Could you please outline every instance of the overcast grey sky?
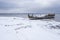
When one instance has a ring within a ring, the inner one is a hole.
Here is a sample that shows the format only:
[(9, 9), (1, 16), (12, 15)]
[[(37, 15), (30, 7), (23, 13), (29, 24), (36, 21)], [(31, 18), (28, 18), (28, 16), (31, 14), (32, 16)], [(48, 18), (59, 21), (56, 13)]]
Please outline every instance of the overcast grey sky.
[(0, 13), (46, 13), (49, 12), (47, 13), (52, 12), (55, 13), (53, 12), (57, 13), (60, 13), (60, 0), (0, 0)]

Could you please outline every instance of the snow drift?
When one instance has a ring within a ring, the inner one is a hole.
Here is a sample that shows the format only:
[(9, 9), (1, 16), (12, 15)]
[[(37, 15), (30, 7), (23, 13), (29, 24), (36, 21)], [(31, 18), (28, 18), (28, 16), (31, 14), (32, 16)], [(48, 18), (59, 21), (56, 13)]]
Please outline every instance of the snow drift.
[(17, 17), (0, 17), (0, 40), (60, 40), (60, 22), (57, 22), (53, 20), (31, 20), (23, 18)]

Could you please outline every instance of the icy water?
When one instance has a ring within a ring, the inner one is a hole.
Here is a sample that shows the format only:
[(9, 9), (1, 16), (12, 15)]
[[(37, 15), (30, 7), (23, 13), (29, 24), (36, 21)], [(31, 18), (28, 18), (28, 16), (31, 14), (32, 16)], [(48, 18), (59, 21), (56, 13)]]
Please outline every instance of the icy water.
[[(29, 14), (25, 13), (0, 13), (0, 17), (19, 17), (28, 18), (27, 14), (28, 15)], [(55, 15), (55, 19), (53, 20), (58, 21), (60, 22), (60, 13), (56, 13)], [(36, 13), (33, 15), (42, 15), (44, 13), (39, 14), (38, 12), (38, 14)]]
[(60, 22), (60, 14), (56, 14), (55, 16), (55, 20)]

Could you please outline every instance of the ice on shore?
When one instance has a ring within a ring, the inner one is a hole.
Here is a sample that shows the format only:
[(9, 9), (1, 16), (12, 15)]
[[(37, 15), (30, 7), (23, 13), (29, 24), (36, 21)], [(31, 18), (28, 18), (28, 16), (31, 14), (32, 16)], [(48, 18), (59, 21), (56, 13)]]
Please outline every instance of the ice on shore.
[(0, 40), (60, 40), (60, 22), (57, 22), (53, 20), (30, 20), (25, 18), (15, 17), (0, 17)]

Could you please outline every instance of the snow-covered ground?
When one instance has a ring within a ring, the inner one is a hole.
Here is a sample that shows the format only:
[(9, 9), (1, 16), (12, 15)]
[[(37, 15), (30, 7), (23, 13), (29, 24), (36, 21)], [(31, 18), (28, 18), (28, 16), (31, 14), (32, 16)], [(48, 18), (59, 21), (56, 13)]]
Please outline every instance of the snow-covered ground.
[(60, 22), (57, 22), (53, 20), (30, 20), (25, 18), (15, 17), (0, 17), (0, 40), (60, 40)]

